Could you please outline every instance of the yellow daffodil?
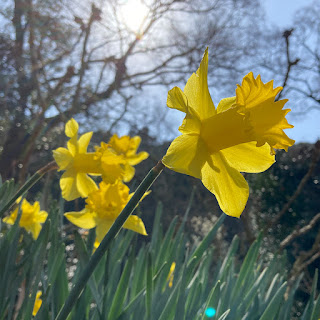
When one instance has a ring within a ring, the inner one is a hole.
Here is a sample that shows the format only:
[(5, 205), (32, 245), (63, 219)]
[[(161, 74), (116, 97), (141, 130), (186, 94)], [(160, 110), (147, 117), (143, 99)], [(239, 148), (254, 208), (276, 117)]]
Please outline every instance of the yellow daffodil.
[(96, 152), (87, 153), (87, 149), (92, 136), (92, 132), (85, 133), (78, 138), (78, 124), (73, 118), (67, 122), (65, 129), (65, 135), (71, 139), (67, 143), (67, 148), (59, 148), (53, 151), (53, 156), (59, 167), (59, 171), (65, 170), (60, 180), (60, 184), (63, 198), (70, 201), (80, 197), (86, 198), (90, 192), (97, 190), (97, 184), (87, 175), (101, 175), (104, 181), (108, 183), (114, 183), (118, 180), (130, 181), (134, 175), (135, 171), (132, 166), (137, 164), (148, 157), (148, 153), (144, 152), (136, 153), (141, 140), (138, 136), (131, 138), (127, 136), (119, 138), (116, 135), (111, 138), (108, 144), (102, 142), (100, 147), (96, 147)]
[(101, 156), (101, 164), (103, 168), (106, 173), (102, 177), (105, 182), (110, 183), (114, 183), (118, 179), (128, 182), (132, 179), (135, 173), (135, 170), (133, 166), (148, 158), (148, 153), (143, 151), (137, 154), (137, 150), (142, 139), (138, 136), (131, 138), (129, 136), (125, 136), (119, 137), (115, 134), (109, 140), (108, 144), (102, 142), (100, 147), (96, 147), (96, 154)]
[[(80, 228), (89, 229), (96, 227), (96, 246), (98, 246), (120, 213), (132, 196), (134, 194), (129, 194), (129, 188), (119, 180), (116, 184), (106, 184), (105, 182), (101, 182), (99, 186), (100, 188), (94, 192), (90, 193), (86, 201), (85, 209), (79, 212), (69, 212), (65, 213), (65, 217), (71, 222)], [(143, 221), (137, 215), (131, 215), (127, 220), (123, 226), (125, 228), (134, 231), (143, 235), (147, 235)]]
[(287, 100), (274, 101), (281, 87), (273, 89), (273, 82), (263, 83), (259, 76), (255, 79), (252, 73), (247, 74), (236, 90), (236, 96), (221, 100), (216, 110), (208, 89), (207, 79), (208, 61), (208, 50), (206, 50), (198, 70), (189, 79), (183, 91), (176, 87), (168, 92), (167, 106), (187, 113), (179, 130), (182, 134), (173, 141), (163, 159), (164, 165), (173, 170), (199, 178), (207, 189), (214, 193), (222, 210), (228, 215), (239, 217), (245, 207), (249, 193), (249, 186), (240, 172), (255, 173), (265, 171), (274, 163), (274, 149), (286, 149), (294, 144), (294, 140), (288, 138), (283, 129), (292, 128), (285, 118), (290, 109), (281, 110)]
[(60, 185), (63, 198), (69, 201), (73, 200), (79, 197), (87, 197), (89, 193), (97, 189), (95, 182), (87, 174), (99, 175), (101, 172), (100, 161), (96, 160), (95, 153), (87, 153), (87, 148), (90, 142), (92, 136), (92, 132), (85, 133), (78, 138), (78, 124), (73, 118), (67, 122), (65, 129), (65, 135), (71, 139), (67, 143), (67, 148), (59, 148), (53, 151), (53, 156), (59, 167), (58, 171), (65, 170), (65, 171), (60, 180)]
[(34, 305), (33, 311), (32, 313), (33, 317), (34, 315), (35, 317), (38, 312), (42, 304), (42, 298), (41, 300), (42, 292), (43, 291), (37, 291), (36, 298)]
[(173, 284), (174, 274), (175, 269), (176, 265), (176, 264), (174, 261), (171, 265), (167, 279), (168, 284), (169, 288), (171, 288)]
[[(37, 239), (42, 227), (41, 224), (46, 221), (48, 215), (46, 211), (40, 211), (40, 205), (37, 200), (32, 206), (26, 199), (23, 199), (21, 206), (21, 217), (19, 222), (19, 226), (23, 228), (28, 232), (31, 233), (33, 238)], [(8, 224), (13, 225), (17, 219), (18, 213), (19, 208), (18, 207), (11, 212), (10, 216), (4, 218), (3, 221)], [(21, 199), (20, 197), (17, 201), (17, 203), (20, 203)]]

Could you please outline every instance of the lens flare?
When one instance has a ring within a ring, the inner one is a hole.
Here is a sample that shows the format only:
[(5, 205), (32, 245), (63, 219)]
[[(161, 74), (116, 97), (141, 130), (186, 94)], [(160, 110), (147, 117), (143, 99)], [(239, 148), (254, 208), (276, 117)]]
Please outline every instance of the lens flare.
[(214, 317), (215, 313), (216, 315), (216, 310), (214, 308), (210, 307), (206, 309), (205, 314), (206, 316), (210, 318)]

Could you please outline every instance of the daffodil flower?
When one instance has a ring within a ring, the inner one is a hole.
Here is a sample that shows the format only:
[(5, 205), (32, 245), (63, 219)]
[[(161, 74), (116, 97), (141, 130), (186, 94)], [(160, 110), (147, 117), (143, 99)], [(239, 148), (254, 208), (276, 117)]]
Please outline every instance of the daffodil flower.
[(108, 183), (114, 183), (118, 179), (128, 182), (132, 179), (135, 173), (135, 170), (133, 166), (148, 158), (149, 154), (147, 152), (143, 151), (137, 154), (137, 150), (142, 139), (138, 136), (131, 138), (127, 136), (118, 137), (115, 133), (110, 139), (108, 143), (102, 142), (100, 147), (96, 147), (96, 154), (101, 156), (101, 164), (103, 168), (106, 173), (102, 175), (103, 180)]
[[(19, 226), (23, 228), (28, 232), (32, 234), (33, 239), (37, 239), (42, 227), (42, 223), (46, 221), (48, 215), (46, 211), (40, 210), (40, 205), (37, 200), (32, 206), (26, 199), (23, 199), (21, 206), (21, 217), (19, 222)], [(17, 218), (19, 209), (18, 207), (11, 212), (10, 216), (3, 218), (3, 222), (12, 225), (14, 224)], [(17, 199), (17, 204), (20, 204), (21, 198)]]
[(89, 193), (97, 189), (97, 185), (87, 174), (97, 175), (101, 175), (100, 161), (96, 159), (95, 153), (87, 153), (87, 148), (90, 142), (92, 136), (92, 132), (85, 133), (78, 138), (78, 123), (73, 118), (68, 121), (65, 127), (65, 135), (71, 139), (67, 143), (67, 148), (63, 148), (61, 147), (53, 151), (53, 156), (59, 167), (58, 171), (65, 170), (65, 171), (60, 180), (60, 185), (63, 198), (70, 201), (80, 197), (87, 197)]
[[(111, 184), (107, 184), (104, 182), (100, 182), (99, 189), (90, 193), (86, 201), (85, 209), (79, 212), (69, 212), (65, 213), (65, 217), (72, 223), (81, 228), (88, 229), (96, 227), (96, 241), (95, 246), (97, 247), (104, 237), (120, 213), (132, 196), (134, 194), (129, 194), (129, 188), (119, 180), (117, 183)], [(131, 215), (124, 224), (123, 227), (143, 235), (147, 235), (143, 221), (137, 215)]]
[(286, 149), (294, 144), (294, 140), (290, 139), (282, 130), (294, 127), (287, 122), (285, 115), (291, 110), (282, 108), (287, 100), (274, 101), (276, 96), (282, 88), (280, 87), (273, 89), (273, 82), (263, 83), (259, 76), (255, 79), (252, 73), (247, 74), (236, 90), (236, 96), (221, 100), (216, 110), (208, 89), (207, 79), (208, 61), (208, 50), (206, 50), (198, 70), (189, 79), (183, 91), (176, 87), (168, 92), (167, 107), (187, 113), (179, 130), (182, 134), (173, 141), (163, 159), (163, 164), (172, 170), (199, 178), (207, 189), (215, 195), (222, 211), (231, 216), (239, 217), (245, 207), (249, 193), (249, 186), (240, 172), (256, 173), (266, 171), (274, 162), (274, 149)]
[(85, 133), (78, 138), (78, 124), (73, 118), (67, 122), (65, 129), (65, 135), (71, 139), (67, 143), (67, 148), (59, 148), (53, 151), (54, 158), (59, 167), (58, 171), (65, 170), (60, 180), (60, 184), (63, 198), (70, 201), (80, 197), (86, 198), (88, 194), (98, 189), (97, 185), (89, 175), (96, 175), (101, 176), (104, 181), (108, 183), (114, 183), (121, 179), (127, 182), (133, 178), (135, 171), (132, 166), (137, 164), (148, 157), (148, 153), (144, 152), (136, 153), (141, 140), (139, 136), (132, 137), (126, 136), (119, 138), (115, 135), (110, 139), (108, 144), (102, 142), (100, 147), (96, 147), (94, 152), (88, 153), (87, 149), (92, 136), (92, 132)]
[(36, 297), (33, 310), (32, 315), (35, 316), (38, 312), (42, 304), (42, 298), (41, 300), (42, 292), (43, 291), (38, 290), (40, 291), (37, 291)]

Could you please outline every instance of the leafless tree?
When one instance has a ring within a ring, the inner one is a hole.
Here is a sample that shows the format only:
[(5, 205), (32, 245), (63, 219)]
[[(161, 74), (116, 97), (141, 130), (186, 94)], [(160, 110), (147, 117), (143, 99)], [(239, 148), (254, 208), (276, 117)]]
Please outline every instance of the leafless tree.
[[(86, 1), (65, 1), (11, 0), (1, 10), (2, 29), (0, 33), (1, 40), (0, 53), (1, 57), (0, 110), (2, 151), (0, 161), (0, 172), (3, 178), (20, 175), (20, 180), (24, 180), (31, 157), (40, 138), (49, 143), (54, 133), (61, 133), (64, 122), (74, 116), (89, 128), (102, 128), (106, 131), (127, 127), (142, 127), (152, 123), (164, 123), (165, 112), (166, 86), (181, 84), (197, 67), (206, 46), (210, 47), (212, 73), (210, 79), (217, 89), (225, 90), (231, 79), (239, 78), (239, 72), (243, 70), (249, 58), (256, 54), (255, 35), (259, 28), (258, 0), (217, 0), (211, 1), (183, 0), (140, 1), (148, 8), (138, 30), (131, 30), (127, 23), (122, 10), (126, 5), (126, 1), (117, 0), (101, 1), (91, 4)], [(252, 22), (257, 26), (254, 32), (249, 29)]]

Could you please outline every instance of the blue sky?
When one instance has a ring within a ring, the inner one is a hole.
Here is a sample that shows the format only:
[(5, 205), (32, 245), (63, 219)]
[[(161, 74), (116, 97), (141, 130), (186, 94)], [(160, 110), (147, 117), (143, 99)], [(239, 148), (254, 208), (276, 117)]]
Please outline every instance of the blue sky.
[[(314, 1), (310, 0), (266, 0), (262, 2), (265, 8), (266, 12), (267, 18), (272, 24), (285, 29), (287, 27), (292, 27), (293, 23), (294, 14), (300, 8), (309, 5)], [(289, 116), (289, 122), (295, 126), (293, 129), (287, 130), (287, 134), (298, 142), (310, 142), (312, 143), (320, 139), (320, 111), (315, 111), (315, 110), (299, 118), (295, 117)]]

